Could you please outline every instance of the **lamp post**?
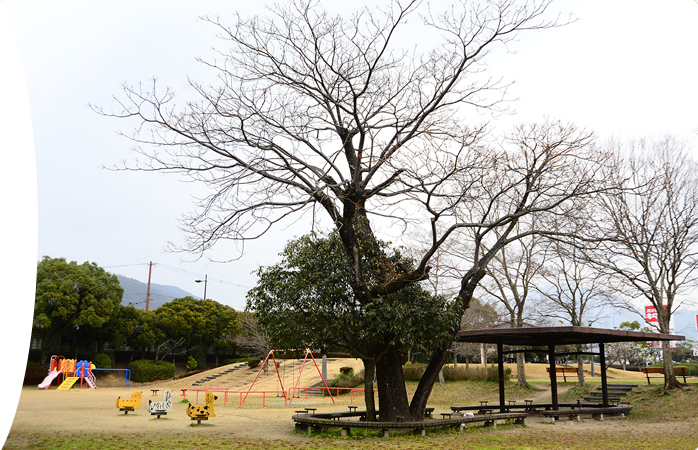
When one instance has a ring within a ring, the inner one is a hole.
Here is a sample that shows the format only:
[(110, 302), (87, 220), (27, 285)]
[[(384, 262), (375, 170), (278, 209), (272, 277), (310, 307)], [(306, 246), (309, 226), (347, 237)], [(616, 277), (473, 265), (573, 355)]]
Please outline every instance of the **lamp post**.
[(204, 298), (202, 299), (206, 300), (207, 282), (207, 273), (204, 280), (195, 280), (196, 283), (200, 283), (203, 282), (204, 284)]

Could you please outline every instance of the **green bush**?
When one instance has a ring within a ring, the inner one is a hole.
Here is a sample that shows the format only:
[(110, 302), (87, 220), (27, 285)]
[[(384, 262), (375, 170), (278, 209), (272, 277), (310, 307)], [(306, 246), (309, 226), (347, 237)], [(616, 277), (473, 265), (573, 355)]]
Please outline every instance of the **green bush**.
[(97, 353), (92, 357), (91, 363), (95, 365), (96, 368), (103, 369), (113, 369), (113, 363), (111, 359), (107, 354), (101, 353)]
[(175, 368), (172, 363), (165, 361), (161, 361), (156, 365), (153, 360), (137, 360), (132, 362), (129, 366), (131, 373), (131, 379), (136, 382), (147, 382), (166, 379), (175, 377)]
[(206, 370), (206, 357), (205, 353), (201, 352), (197, 352), (192, 355), (195, 360), (196, 360), (197, 364), (196, 369), (201, 370)]
[[(466, 367), (461, 365), (457, 368), (450, 365), (443, 367), (444, 375), (444, 379), (447, 381), (498, 381), (499, 377), (497, 367), (490, 366), (486, 368), (482, 366), (470, 366)], [(511, 375), (511, 368), (505, 368), (504, 375), (505, 380), (509, 380)]]
[(257, 358), (250, 358), (248, 361), (248, 365), (250, 369), (253, 369), (257, 367), (262, 362), (261, 359)]
[(403, 366), (403, 371), (404, 377), (406, 381), (419, 381), (424, 374), (427, 366), (424, 364), (414, 363), (409, 366)]
[(232, 359), (225, 359), (222, 361), (222, 365), (238, 364), (241, 363), (248, 362), (249, 358), (236, 358)]
[(190, 355), (188, 358), (186, 366), (187, 370), (190, 371), (196, 369), (198, 364), (196, 360), (193, 356)]
[(689, 376), (698, 376), (698, 364), (696, 364), (692, 362), (686, 362), (688, 363), (677, 364), (676, 363), (674, 367), (680, 366), (684, 366), (687, 367)]
[[(326, 384), (330, 387), (349, 388), (353, 388), (358, 386), (363, 385), (365, 376), (363, 370), (362, 370), (355, 374), (353, 370), (350, 370), (349, 373), (341, 372)], [(348, 389), (338, 392), (339, 395), (349, 393)]]

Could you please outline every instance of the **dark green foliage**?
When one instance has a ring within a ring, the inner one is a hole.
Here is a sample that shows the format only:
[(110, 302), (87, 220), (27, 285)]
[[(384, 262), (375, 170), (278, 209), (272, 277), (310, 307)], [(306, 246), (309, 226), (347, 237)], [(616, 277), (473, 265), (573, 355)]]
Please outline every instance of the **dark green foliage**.
[[(192, 297), (185, 297), (179, 299), (175, 299), (158, 308), (155, 313), (159, 327), (168, 338), (175, 339), (183, 338), (187, 347), (200, 345), (224, 348), (233, 345), (233, 338), (240, 330), (240, 321), (238, 313), (231, 307), (210, 299), (204, 300), (199, 300)], [(201, 370), (205, 368), (205, 355), (202, 364)], [(195, 356), (198, 363), (202, 359)]]
[(43, 368), (37, 363), (28, 361), (26, 367), (24, 381), (24, 385), (36, 385), (42, 382), (47, 375), (47, 369)]
[(186, 366), (187, 370), (190, 371), (196, 369), (198, 364), (196, 360), (193, 356), (190, 355), (188, 358)]
[(248, 361), (248, 367), (251, 369), (253, 369), (257, 367), (262, 361), (258, 358), (250, 358)]
[(153, 360), (135, 360), (128, 366), (131, 371), (131, 379), (136, 382), (147, 382), (166, 379), (175, 377), (175, 368), (172, 363), (165, 361), (161, 361), (156, 365)]
[(72, 334), (76, 339), (83, 340), (87, 339), (104, 340), (109, 329), (106, 325), (121, 303), (123, 292), (116, 276), (108, 273), (96, 264), (88, 262), (79, 265), (75, 262), (68, 262), (62, 258), (52, 258), (45, 256), (37, 267), (37, 277), (33, 323), (33, 330), (36, 336), (40, 338), (42, 343), (42, 364), (46, 360), (45, 351), (62, 335)]
[(689, 376), (696, 377), (698, 376), (698, 364), (686, 364), (686, 365), (688, 368), (689, 372)]
[[(353, 294), (349, 282), (350, 275), (342, 245), (335, 232), (328, 237), (309, 235), (288, 243), (281, 255), (282, 261), (276, 265), (258, 270), (259, 281), (256, 287), (248, 292), (248, 308), (253, 311), (258, 322), (268, 332), (273, 348), (325, 348), (329, 346), (343, 348), (361, 357), (373, 357), (387, 346), (409, 345), (413, 351), (430, 351), (448, 337), (448, 330), (458, 323), (460, 317), (452, 312), (445, 298), (433, 296), (414, 283), (393, 294), (373, 298), (367, 303), (360, 303)], [(364, 270), (374, 284), (397, 275), (389, 272), (394, 267), (410, 268), (410, 261), (399, 253), (388, 249), (386, 244), (377, 243), (375, 248), (365, 252)], [(398, 264), (384, 264), (385, 261), (401, 262)]]
[(111, 358), (106, 354), (102, 353), (98, 353), (93, 356), (91, 361), (95, 366), (96, 368), (105, 369), (109, 369), (113, 368), (113, 362)]
[(202, 370), (206, 370), (206, 354), (202, 352), (197, 352), (192, 355), (195, 360), (197, 364), (196, 369)]

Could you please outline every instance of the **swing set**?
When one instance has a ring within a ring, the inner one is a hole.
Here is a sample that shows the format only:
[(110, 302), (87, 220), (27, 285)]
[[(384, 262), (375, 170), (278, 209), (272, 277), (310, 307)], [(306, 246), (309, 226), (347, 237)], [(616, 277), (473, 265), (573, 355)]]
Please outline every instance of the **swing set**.
[[(298, 388), (303, 370), (309, 355), (312, 360), (321, 379), (333, 403), (336, 402), (335, 401), (317, 363), (310, 350), (306, 349), (305, 357), (302, 364), (294, 387), (287, 392), (284, 388), (280, 371), (274, 355), (274, 350), (271, 350), (266, 357), (252, 383), (241, 403), (242, 404), (252, 390), (252, 388), (263, 370), (269, 359), (271, 357), (276, 371), (279, 384), (281, 388), (279, 391), (283, 393), (284, 401), (284, 405), (287, 406), (291, 404), (292, 400), (295, 395)], [(284, 375), (286, 370), (284, 365)]]

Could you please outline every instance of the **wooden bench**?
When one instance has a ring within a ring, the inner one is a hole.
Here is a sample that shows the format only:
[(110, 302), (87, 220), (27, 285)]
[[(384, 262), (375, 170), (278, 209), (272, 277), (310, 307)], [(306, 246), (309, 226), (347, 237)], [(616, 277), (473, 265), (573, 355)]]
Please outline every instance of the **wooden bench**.
[(308, 432), (322, 432), (329, 428), (342, 428), (342, 436), (349, 436), (352, 428), (374, 429), (382, 432), (383, 437), (389, 437), (390, 430), (411, 429), (425, 436), (426, 428), (457, 426), (463, 429), (466, 423), (472, 423), (481, 422), (486, 426), (496, 427), (496, 421), (512, 420), (517, 424), (525, 425), (526, 413), (482, 414), (447, 419), (416, 421), (384, 422), (373, 422), (350, 420), (355, 417), (365, 416), (365, 411), (313, 414), (297, 414), (291, 417), (296, 423), (296, 429), (306, 428)]
[[(590, 396), (592, 397), (583, 397), (583, 400), (586, 402), (599, 404), (602, 400), (604, 398), (595, 396)], [(617, 404), (621, 402), (620, 397), (616, 396), (608, 396), (607, 398), (609, 403)]]
[(566, 409), (559, 410), (543, 411), (541, 413), (544, 417), (548, 419), (549, 423), (553, 423), (562, 416), (567, 416), (571, 420), (581, 421), (581, 414), (590, 414), (594, 420), (603, 420), (604, 414), (609, 415), (620, 415), (623, 417), (631, 411), (632, 406), (628, 405), (616, 405), (618, 406), (598, 407), (586, 407)]
[[(650, 379), (653, 378), (664, 378), (664, 367), (645, 367), (647, 368), (642, 368), (642, 372), (647, 376), (648, 385), (651, 384)], [(674, 372), (676, 376), (682, 376), (685, 384), (686, 382), (686, 377), (688, 374), (688, 368), (683, 366), (674, 367)], [(661, 374), (661, 376), (650, 376), (650, 374)]]
[[(555, 368), (556, 372), (556, 376), (558, 376), (562, 375), (563, 377), (564, 382), (566, 382), (566, 377), (569, 376), (573, 376), (578, 377), (578, 373), (577, 368), (571, 367), (557, 367)], [(550, 371), (550, 369), (548, 366), (546, 369), (549, 375)]]

